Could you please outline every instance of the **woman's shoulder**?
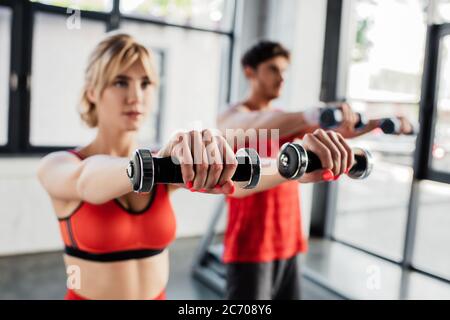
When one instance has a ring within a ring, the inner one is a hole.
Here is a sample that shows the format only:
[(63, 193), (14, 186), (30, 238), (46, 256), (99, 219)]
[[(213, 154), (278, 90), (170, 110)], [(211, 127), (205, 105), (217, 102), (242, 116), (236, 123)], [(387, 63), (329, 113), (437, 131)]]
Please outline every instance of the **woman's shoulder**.
[(78, 158), (80, 158), (80, 157), (77, 151), (73, 149), (68, 149), (70, 150), (65, 150), (55, 151), (48, 154), (44, 156), (41, 160), (47, 161), (62, 160)]
[(83, 159), (87, 158), (86, 154), (83, 148), (79, 147), (75, 148), (74, 148), (63, 151), (67, 153), (68, 153), (76, 157), (81, 160), (85, 160)]
[(57, 151), (50, 153), (46, 155), (40, 160), (39, 164), (39, 168), (45, 168), (50, 166), (54, 166), (59, 164), (79, 162), (83, 160), (82, 159), (81, 154), (76, 151), (76, 149), (68, 149), (70, 150), (65, 150)]

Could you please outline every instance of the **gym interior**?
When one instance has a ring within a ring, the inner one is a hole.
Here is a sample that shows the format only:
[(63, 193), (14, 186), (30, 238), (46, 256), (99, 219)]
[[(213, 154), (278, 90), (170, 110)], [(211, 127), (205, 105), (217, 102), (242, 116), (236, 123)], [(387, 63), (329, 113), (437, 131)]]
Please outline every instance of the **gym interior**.
[[(372, 174), (362, 181), (343, 177), (337, 181), (300, 184), (302, 229), (308, 240), (308, 250), (299, 256), (301, 298), (305, 300), (382, 300), (450, 299), (450, 0), (129, 0), (0, 0), (0, 300), (57, 300), (65, 298), (67, 271), (63, 259), (63, 244), (52, 204), (37, 178), (39, 160), (47, 154), (86, 144), (95, 137), (95, 129), (87, 128), (80, 120), (77, 107), (88, 55), (107, 32), (118, 30), (131, 34), (153, 52), (159, 75), (155, 106), (139, 134), (140, 145), (158, 149), (179, 129), (216, 128), (216, 118), (233, 103), (242, 100), (248, 92), (248, 84), (241, 67), (241, 57), (257, 40), (265, 39), (280, 42), (291, 51), (291, 59), (282, 95), (273, 104), (284, 111), (297, 112), (345, 101), (356, 111), (370, 119), (404, 116), (417, 125), (413, 135), (387, 134), (378, 128), (349, 142), (371, 151), (374, 160)], [(224, 233), (227, 222), (226, 197), (179, 190), (171, 198), (177, 221), (176, 240), (169, 246), (170, 270), (166, 293), (169, 300), (212, 300), (225, 298), (226, 274), (222, 258)]]

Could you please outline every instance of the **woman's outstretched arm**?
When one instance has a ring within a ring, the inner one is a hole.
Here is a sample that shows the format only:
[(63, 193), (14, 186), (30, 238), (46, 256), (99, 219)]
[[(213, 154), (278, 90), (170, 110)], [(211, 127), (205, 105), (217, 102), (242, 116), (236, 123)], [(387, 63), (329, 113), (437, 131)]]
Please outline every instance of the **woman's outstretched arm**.
[(81, 160), (75, 156), (67, 152), (55, 152), (44, 157), (39, 164), (38, 173), (38, 177), (42, 185), (52, 198), (67, 201), (85, 201), (94, 204), (100, 204), (128, 193), (132, 192), (132, 186), (126, 173), (126, 168), (129, 162), (129, 158), (123, 158), (104, 155), (97, 155)]

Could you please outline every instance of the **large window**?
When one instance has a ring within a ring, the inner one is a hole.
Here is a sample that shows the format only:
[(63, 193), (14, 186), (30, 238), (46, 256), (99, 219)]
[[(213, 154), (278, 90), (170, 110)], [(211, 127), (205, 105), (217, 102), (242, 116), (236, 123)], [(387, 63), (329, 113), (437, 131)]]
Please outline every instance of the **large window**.
[(412, 245), (410, 246), (412, 253), (410, 261), (413, 267), (446, 280), (450, 283), (450, 252), (448, 248), (450, 241), (449, 231), (450, 225), (450, 169), (448, 153), (449, 130), (450, 126), (449, 115), (450, 110), (449, 105), (450, 96), (449, 91), (449, 78), (450, 24), (433, 25), (429, 31), (429, 44), (427, 50), (427, 72), (423, 82), (427, 84), (423, 95), (422, 110), (423, 127), (427, 129), (425, 134), (421, 136), (422, 143), (427, 146), (422, 154), (417, 153), (418, 170), (422, 171), (419, 176), (418, 188), (414, 188), (412, 197), (419, 199), (417, 206), (413, 206), (413, 213), (411, 220), (416, 227), (411, 229), (411, 234), (416, 234)]
[(0, 145), (4, 145), (7, 143), (8, 125), (9, 94), (10, 58), (11, 27), (11, 20), (12, 14), (10, 8), (0, 7)]
[[(334, 101), (343, 98), (369, 118), (380, 118), (403, 115), (417, 125), (416, 134), (409, 136), (384, 135), (379, 129), (351, 141), (351, 145), (369, 148), (374, 156), (374, 167), (370, 177), (362, 181), (356, 181), (345, 178), (315, 188), (315, 199), (326, 199), (326, 205), (317, 205), (312, 212), (316, 215), (313, 226), (314, 235), (339, 243), (359, 257), (376, 256), (377, 261), (390, 261), (389, 267), (398, 269), (398, 286), (401, 298), (413, 299), (424, 296), (423, 290), (431, 291), (430, 296), (441, 298), (447, 296), (450, 280), (450, 232), (450, 195), (449, 134), (450, 122), (449, 65), (450, 29), (449, 16), (450, 0), (328, 0), (323, 79), (321, 97), (326, 101)], [(330, 286), (335, 283), (330, 278)]]
[(438, 76), (438, 84), (436, 90), (436, 104), (437, 110), (434, 140), (432, 155), (433, 160), (432, 165), (434, 170), (450, 173), (450, 34), (441, 39), (439, 55)]
[[(426, 34), (426, 25), (425, 2), (418, 0), (352, 0), (351, 21), (344, 21), (342, 32), (350, 33), (350, 47), (343, 51), (348, 52), (345, 74), (347, 75), (344, 95), (356, 110), (363, 112), (369, 120), (400, 115), (406, 116), (412, 123), (417, 123), (421, 90), (422, 71), (424, 58)], [(372, 176), (363, 182), (358, 182), (345, 180), (339, 181), (336, 220), (334, 235), (337, 239), (343, 241), (397, 261), (402, 259), (403, 247), (409, 202), (409, 197), (413, 174), (412, 168), (415, 145), (415, 136), (400, 136), (384, 135), (379, 129), (355, 140), (353, 144), (367, 147), (374, 154), (376, 162)]]
[(420, 98), (420, 91), (425, 43), (426, 25), (426, 17), (424, 10), (424, 2), (420, 0), (357, 0), (355, 4), (355, 19), (352, 28), (354, 32), (354, 43), (351, 53), (351, 61), (348, 74), (347, 98), (368, 101), (408, 102), (417, 103)]
[[(435, 24), (446, 21), (450, 2), (446, 0), (436, 0), (432, 2), (421, 0), (354, 0), (345, 2), (341, 27), (340, 56), (335, 90), (368, 118), (379, 118), (402, 115), (417, 123), (421, 131), (418, 135), (406, 136), (385, 135), (379, 130), (353, 140), (352, 145), (365, 147), (372, 151), (375, 160), (373, 174), (365, 181), (352, 181), (344, 179), (332, 184), (323, 192), (328, 198), (333, 200), (324, 225), (328, 237), (357, 249), (401, 265), (405, 271), (409, 270), (438, 279), (447, 284), (450, 280), (450, 255), (447, 247), (450, 242), (448, 230), (450, 226), (450, 147), (448, 143), (450, 136), (450, 23)], [(333, 45), (326, 42), (329, 51), (337, 50)], [(329, 23), (336, 23), (336, 16), (331, 15)], [(408, 286), (408, 281), (402, 278), (402, 286)]]
[(87, 142), (92, 136), (93, 132), (84, 127), (78, 114), (78, 108), (81, 95), (81, 91), (84, 81), (84, 71), (89, 54), (99, 40), (104, 36), (106, 25), (102, 22), (83, 20), (80, 29), (67, 29), (66, 24), (67, 17), (58, 15), (42, 13), (35, 14), (32, 59), (31, 113), (30, 143), (35, 146), (54, 146), (77, 145)]

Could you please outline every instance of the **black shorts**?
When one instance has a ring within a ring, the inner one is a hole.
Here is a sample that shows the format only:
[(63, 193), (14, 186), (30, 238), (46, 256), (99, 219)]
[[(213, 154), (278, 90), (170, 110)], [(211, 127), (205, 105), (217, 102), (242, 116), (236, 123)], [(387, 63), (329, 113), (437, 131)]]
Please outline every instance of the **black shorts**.
[(227, 276), (226, 299), (233, 300), (300, 300), (300, 282), (298, 261), (296, 255), (293, 258), (264, 263), (231, 263), (227, 264)]

